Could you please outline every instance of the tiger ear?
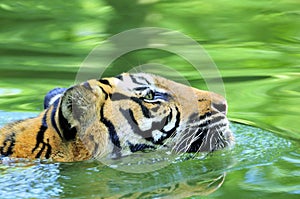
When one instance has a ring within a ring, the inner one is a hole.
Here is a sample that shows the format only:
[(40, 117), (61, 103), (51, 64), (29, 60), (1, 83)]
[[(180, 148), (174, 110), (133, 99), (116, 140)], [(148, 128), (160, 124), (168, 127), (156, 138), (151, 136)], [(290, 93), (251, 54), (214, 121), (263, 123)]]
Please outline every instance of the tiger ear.
[(73, 110), (76, 110), (78, 105), (76, 101), (76, 96), (77, 98), (79, 93), (77, 90), (79, 89), (76, 86), (69, 88), (63, 93), (58, 109), (58, 121), (62, 135), (66, 141), (75, 139), (77, 132), (79, 122), (76, 118), (80, 117), (80, 116), (73, 113)]
[(84, 134), (86, 129), (95, 121), (99, 121), (99, 112), (100, 108), (105, 101), (107, 97), (107, 93), (102, 90), (99, 86), (99, 82), (96, 80), (90, 80), (83, 83), (72, 87), (66, 90), (62, 95), (61, 100), (59, 104), (58, 116), (58, 120), (61, 130), (62, 128), (63, 136), (67, 139), (74, 139), (77, 133)]
[(82, 85), (77, 85), (68, 89), (63, 93), (59, 107), (58, 114), (58, 121), (64, 137), (67, 141), (75, 138), (76, 134), (82, 129), (82, 125), (84, 125), (89, 118), (93, 109), (92, 108), (93, 104), (95, 104), (95, 96), (91, 90)]
[(80, 111), (75, 111), (77, 110), (79, 106), (78, 101), (77, 99), (80, 98), (80, 93), (77, 85), (66, 90), (63, 95), (61, 99), (60, 108), (62, 115), (68, 122), (70, 125), (75, 126), (76, 122), (80, 116)]

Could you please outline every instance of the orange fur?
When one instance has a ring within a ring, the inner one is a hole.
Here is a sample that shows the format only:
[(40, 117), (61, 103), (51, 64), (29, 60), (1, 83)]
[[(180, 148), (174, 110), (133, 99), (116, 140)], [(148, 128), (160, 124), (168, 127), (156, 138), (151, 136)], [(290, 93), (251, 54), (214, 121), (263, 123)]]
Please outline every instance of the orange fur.
[[(51, 159), (57, 161), (77, 161), (105, 157), (117, 158), (139, 151), (152, 150), (167, 147), (175, 151), (211, 151), (229, 146), (233, 143), (233, 136), (228, 127), (228, 121), (225, 116), (227, 109), (225, 99), (221, 96), (207, 91), (203, 91), (174, 82), (155, 75), (145, 74), (123, 74), (117, 77), (107, 78), (99, 80), (91, 80), (72, 87), (63, 92), (57, 100), (48, 106), (39, 116), (9, 124), (0, 129), (0, 155), (18, 158), (26, 158), (30, 159), (41, 158)], [(213, 131), (208, 128), (216, 128), (216, 125), (219, 129)], [(221, 121), (214, 121), (217, 117)], [(211, 139), (206, 139), (205, 135)]]

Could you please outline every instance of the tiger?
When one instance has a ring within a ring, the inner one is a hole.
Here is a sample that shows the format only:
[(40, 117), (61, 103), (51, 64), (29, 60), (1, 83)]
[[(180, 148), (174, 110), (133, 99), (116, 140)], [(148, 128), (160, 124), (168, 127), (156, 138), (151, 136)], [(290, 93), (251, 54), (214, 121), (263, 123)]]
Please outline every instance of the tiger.
[(224, 97), (213, 92), (202, 90), (183, 84), (168, 79), (157, 75), (146, 73), (123, 73), (114, 77), (106, 77), (98, 79), (92, 79), (68, 88), (55, 88), (44, 97), (44, 109), (38, 116), (14, 122), (6, 125), (0, 129), (0, 157), (19, 158), (33, 160), (38, 159), (62, 162), (71, 162), (103, 158), (115, 159), (127, 156), (134, 153), (145, 153), (153, 151), (166, 150), (177, 153), (192, 153), (209, 152), (233, 146), (234, 142), (234, 136), (230, 129), (227, 114), (227, 103)]

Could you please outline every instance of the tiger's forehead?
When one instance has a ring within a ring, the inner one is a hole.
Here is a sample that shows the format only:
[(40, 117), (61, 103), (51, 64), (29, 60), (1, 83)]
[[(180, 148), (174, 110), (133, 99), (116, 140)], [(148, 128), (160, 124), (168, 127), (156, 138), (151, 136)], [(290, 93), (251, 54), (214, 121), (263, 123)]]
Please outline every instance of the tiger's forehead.
[(167, 79), (160, 76), (155, 75), (146, 73), (123, 73), (123, 74), (110, 78), (103, 78), (109, 80), (112, 86), (111, 88), (116, 92), (130, 92), (135, 91), (140, 89), (142, 90), (147, 88), (153, 91), (155, 91), (163, 93), (167, 93), (171, 94), (175, 96), (180, 94), (181, 93), (190, 93), (191, 89), (191, 88), (179, 83)]
[(115, 77), (113, 81), (116, 88), (121, 88), (126, 90), (130, 90), (141, 87), (151, 87), (155, 88), (156, 86), (156, 84), (155, 77), (151, 75), (142, 73), (132, 74), (124, 73), (116, 77)]
[(123, 80), (123, 82), (125, 82), (130, 84), (134, 86), (150, 85), (154, 85), (155, 84), (154, 77), (153, 75), (143, 73), (139, 73), (133, 74), (124, 73), (122, 74)]

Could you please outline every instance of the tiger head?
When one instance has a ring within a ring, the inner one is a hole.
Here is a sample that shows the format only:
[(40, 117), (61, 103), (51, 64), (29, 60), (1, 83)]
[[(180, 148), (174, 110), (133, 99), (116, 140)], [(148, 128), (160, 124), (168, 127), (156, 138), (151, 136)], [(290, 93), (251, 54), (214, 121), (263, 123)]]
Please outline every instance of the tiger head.
[(232, 145), (234, 141), (233, 135), (229, 129), (229, 123), (226, 117), (227, 109), (226, 100), (221, 96), (211, 92), (200, 90), (154, 75), (142, 73), (130, 74), (125, 73), (118, 76), (109, 78), (103, 78), (99, 80), (90, 80), (67, 89), (59, 100), (58, 109), (56, 116), (63, 138), (67, 141), (79, 137), (82, 142), (94, 157), (102, 157), (106, 155), (113, 157), (121, 157), (139, 151), (143, 151), (165, 149), (169, 149), (175, 152), (191, 152), (214, 151)]

